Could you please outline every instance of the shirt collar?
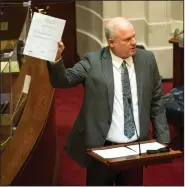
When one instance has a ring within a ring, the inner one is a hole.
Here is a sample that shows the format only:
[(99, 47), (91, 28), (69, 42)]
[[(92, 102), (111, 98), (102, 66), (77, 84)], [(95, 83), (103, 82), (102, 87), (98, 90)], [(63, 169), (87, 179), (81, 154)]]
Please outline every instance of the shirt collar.
[(110, 53), (112, 58), (113, 67), (114, 65), (117, 69), (121, 68), (121, 66), (123, 62), (123, 60), (125, 60), (130, 67), (133, 63), (133, 61), (132, 56), (128, 57), (129, 58), (123, 59), (122, 59), (113, 54), (113, 53), (110, 49)]

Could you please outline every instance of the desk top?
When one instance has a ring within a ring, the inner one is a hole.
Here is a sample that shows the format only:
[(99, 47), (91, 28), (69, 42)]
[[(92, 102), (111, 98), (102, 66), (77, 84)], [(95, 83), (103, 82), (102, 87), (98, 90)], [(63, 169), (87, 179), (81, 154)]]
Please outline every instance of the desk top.
[[(93, 152), (95, 150), (99, 150), (112, 148), (121, 147), (125, 147), (130, 145), (134, 145), (138, 144), (137, 141), (136, 143), (124, 144), (110, 146), (88, 149), (87, 152), (90, 156), (108, 166), (109, 167), (110, 167), (117, 170), (121, 170), (124, 168), (128, 168), (138, 166), (145, 166), (157, 164), (167, 163), (172, 161), (173, 159), (182, 155), (182, 152), (178, 150), (170, 150), (170, 152), (159, 153), (151, 154), (144, 153), (140, 155), (137, 154), (137, 155), (128, 156), (116, 158), (108, 158), (106, 159)], [(145, 143), (154, 142), (157, 140), (152, 140), (148, 141), (143, 141), (140, 143)]]

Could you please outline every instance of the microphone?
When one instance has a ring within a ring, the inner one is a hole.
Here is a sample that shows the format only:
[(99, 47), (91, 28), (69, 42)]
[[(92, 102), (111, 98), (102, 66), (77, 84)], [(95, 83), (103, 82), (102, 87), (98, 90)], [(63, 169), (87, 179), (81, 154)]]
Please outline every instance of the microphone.
[(141, 149), (140, 142), (140, 138), (138, 134), (138, 133), (135, 122), (133, 112), (132, 99), (130, 98), (128, 98), (128, 102), (131, 108), (133, 118), (134, 122), (135, 131), (136, 131), (137, 140), (139, 148), (139, 154), (141, 157)]

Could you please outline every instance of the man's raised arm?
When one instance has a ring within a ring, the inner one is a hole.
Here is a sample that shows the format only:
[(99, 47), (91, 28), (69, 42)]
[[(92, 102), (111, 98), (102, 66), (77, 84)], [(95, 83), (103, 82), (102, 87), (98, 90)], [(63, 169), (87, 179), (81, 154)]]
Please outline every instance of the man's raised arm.
[(64, 50), (64, 45), (62, 41), (59, 41), (58, 44), (58, 49), (56, 57), (55, 62), (49, 62), (47, 63), (48, 65), (49, 76), (51, 84), (54, 88), (70, 88), (75, 86), (79, 84), (84, 82), (87, 76), (90, 66), (89, 60), (87, 56), (83, 58), (78, 62), (71, 68), (66, 69), (64, 65), (64, 62), (62, 58), (62, 54)]

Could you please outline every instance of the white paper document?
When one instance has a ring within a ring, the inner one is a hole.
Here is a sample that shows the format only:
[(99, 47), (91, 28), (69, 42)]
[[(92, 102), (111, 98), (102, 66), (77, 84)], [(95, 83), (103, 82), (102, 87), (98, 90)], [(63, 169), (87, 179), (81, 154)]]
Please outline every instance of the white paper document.
[(24, 49), (23, 54), (45, 60), (50, 61), (55, 61), (56, 56), (58, 48), (58, 46), (57, 42), (61, 40), (66, 20), (64, 20), (35, 12), (33, 16), (32, 20), (28, 34)]
[(119, 147), (117, 148), (112, 148), (101, 150), (96, 150), (92, 151), (94, 152), (100, 156), (104, 158), (115, 158), (127, 156), (138, 155), (138, 153), (125, 147)]
[[(148, 143), (144, 143), (140, 144), (141, 149), (141, 153), (146, 153), (147, 150), (157, 150), (157, 149), (165, 147), (165, 146), (157, 142), (152, 142)], [(138, 144), (134, 145), (126, 146), (137, 152), (138, 154), (139, 152), (139, 145)]]

